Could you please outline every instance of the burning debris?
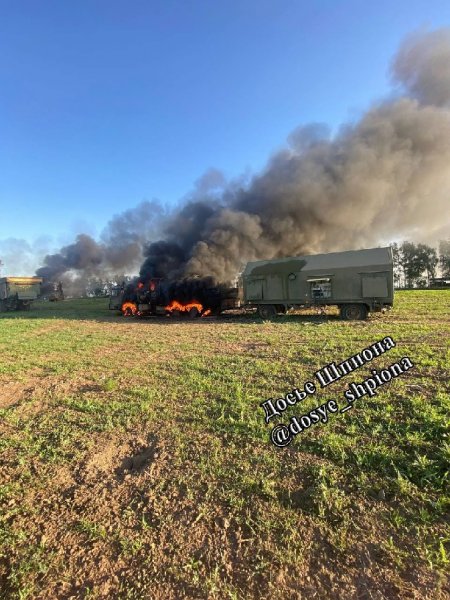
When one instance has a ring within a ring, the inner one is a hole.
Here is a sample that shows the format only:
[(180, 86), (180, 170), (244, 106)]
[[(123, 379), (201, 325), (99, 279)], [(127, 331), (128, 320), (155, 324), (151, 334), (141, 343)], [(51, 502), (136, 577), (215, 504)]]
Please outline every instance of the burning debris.
[(192, 317), (194, 317), (202, 313), (204, 309), (203, 305), (195, 301), (185, 304), (176, 301), (172, 301), (169, 305), (165, 307), (165, 310), (172, 314), (187, 313)]
[(128, 301), (125, 301), (121, 306), (121, 310), (124, 316), (134, 316), (138, 314), (138, 308), (136, 303)]
[(195, 191), (181, 209), (167, 216), (157, 203), (145, 204), (114, 219), (99, 244), (84, 234), (77, 237), (77, 241), (45, 259), (45, 265), (36, 273), (47, 279), (62, 278), (73, 272), (81, 278), (91, 273), (108, 272), (114, 267), (132, 268), (142, 253), (145, 258), (140, 270), (140, 280), (145, 287), (152, 278), (162, 278), (175, 283), (158, 286), (170, 290), (163, 305), (168, 307), (173, 300), (185, 304), (194, 300), (209, 307), (199, 296), (206, 275), (218, 282), (231, 282), (247, 261), (364, 247), (402, 236), (416, 238), (419, 231), (424, 240), (447, 236), (448, 224), (446, 220), (450, 181), (450, 28), (414, 35), (404, 42), (392, 64), (392, 75), (397, 94), (373, 105), (357, 122), (346, 125), (334, 138), (322, 124), (299, 127), (289, 137), (287, 147), (273, 156), (264, 171), (247, 182), (226, 184), (220, 172), (212, 171), (199, 181)]

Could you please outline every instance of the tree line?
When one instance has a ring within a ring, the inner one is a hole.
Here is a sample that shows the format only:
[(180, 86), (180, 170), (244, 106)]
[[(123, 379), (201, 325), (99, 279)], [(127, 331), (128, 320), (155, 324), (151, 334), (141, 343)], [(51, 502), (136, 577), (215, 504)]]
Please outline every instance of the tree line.
[(422, 288), (432, 286), (439, 271), (442, 278), (450, 278), (450, 240), (441, 240), (439, 244), (438, 250), (428, 245), (420, 243), (416, 244), (412, 242), (406, 241), (399, 244), (394, 242), (390, 244), (393, 250), (394, 270), (394, 279), (395, 287), (400, 288)]

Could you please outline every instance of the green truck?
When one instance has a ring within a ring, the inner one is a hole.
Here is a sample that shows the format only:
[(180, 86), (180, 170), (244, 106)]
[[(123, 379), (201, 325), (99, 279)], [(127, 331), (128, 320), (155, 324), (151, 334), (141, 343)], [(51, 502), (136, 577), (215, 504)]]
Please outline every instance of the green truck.
[(333, 305), (339, 306), (341, 317), (346, 320), (354, 320), (365, 319), (370, 311), (380, 311), (393, 306), (394, 292), (392, 248), (387, 247), (369, 249), (292, 257), (272, 260), (267, 260), (248, 263), (242, 275), (245, 304), (257, 307), (259, 315), (263, 318), (270, 318), (291, 308), (316, 306), (321, 307)]
[(33, 301), (37, 299), (40, 293), (40, 287), (43, 279), (36, 277), (4, 277), (0, 279), (0, 312), (11, 310), (29, 310)]

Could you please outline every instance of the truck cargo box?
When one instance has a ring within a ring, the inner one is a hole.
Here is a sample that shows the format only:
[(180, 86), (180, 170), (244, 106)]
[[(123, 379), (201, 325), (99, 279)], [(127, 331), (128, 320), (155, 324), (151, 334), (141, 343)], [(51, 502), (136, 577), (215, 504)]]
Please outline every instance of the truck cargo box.
[(247, 304), (256, 305), (262, 317), (268, 317), (280, 312), (285, 312), (289, 307), (320, 305), (337, 305), (341, 310), (341, 315), (346, 319), (364, 319), (369, 311), (377, 311), (393, 305), (394, 289), (392, 248), (386, 247), (369, 249), (292, 257), (280, 259), (252, 262), (248, 263), (243, 273), (244, 299)]
[(0, 311), (13, 310), (28, 310), (32, 302), (37, 299), (40, 293), (40, 286), (43, 279), (36, 277), (4, 277), (0, 279)]

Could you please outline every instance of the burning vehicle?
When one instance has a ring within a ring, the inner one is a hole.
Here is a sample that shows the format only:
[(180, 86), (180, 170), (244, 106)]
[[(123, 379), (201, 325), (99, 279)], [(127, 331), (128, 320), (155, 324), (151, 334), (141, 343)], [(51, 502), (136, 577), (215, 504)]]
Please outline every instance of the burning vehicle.
[(239, 293), (239, 288), (217, 285), (211, 277), (186, 278), (181, 280), (171, 281), (164, 278), (153, 277), (145, 281), (141, 279), (126, 286), (112, 288), (109, 305), (110, 310), (120, 310), (124, 316), (139, 316), (172, 315), (176, 317), (183, 316), (194, 318), (220, 314), (224, 310), (239, 308), (241, 304)]

